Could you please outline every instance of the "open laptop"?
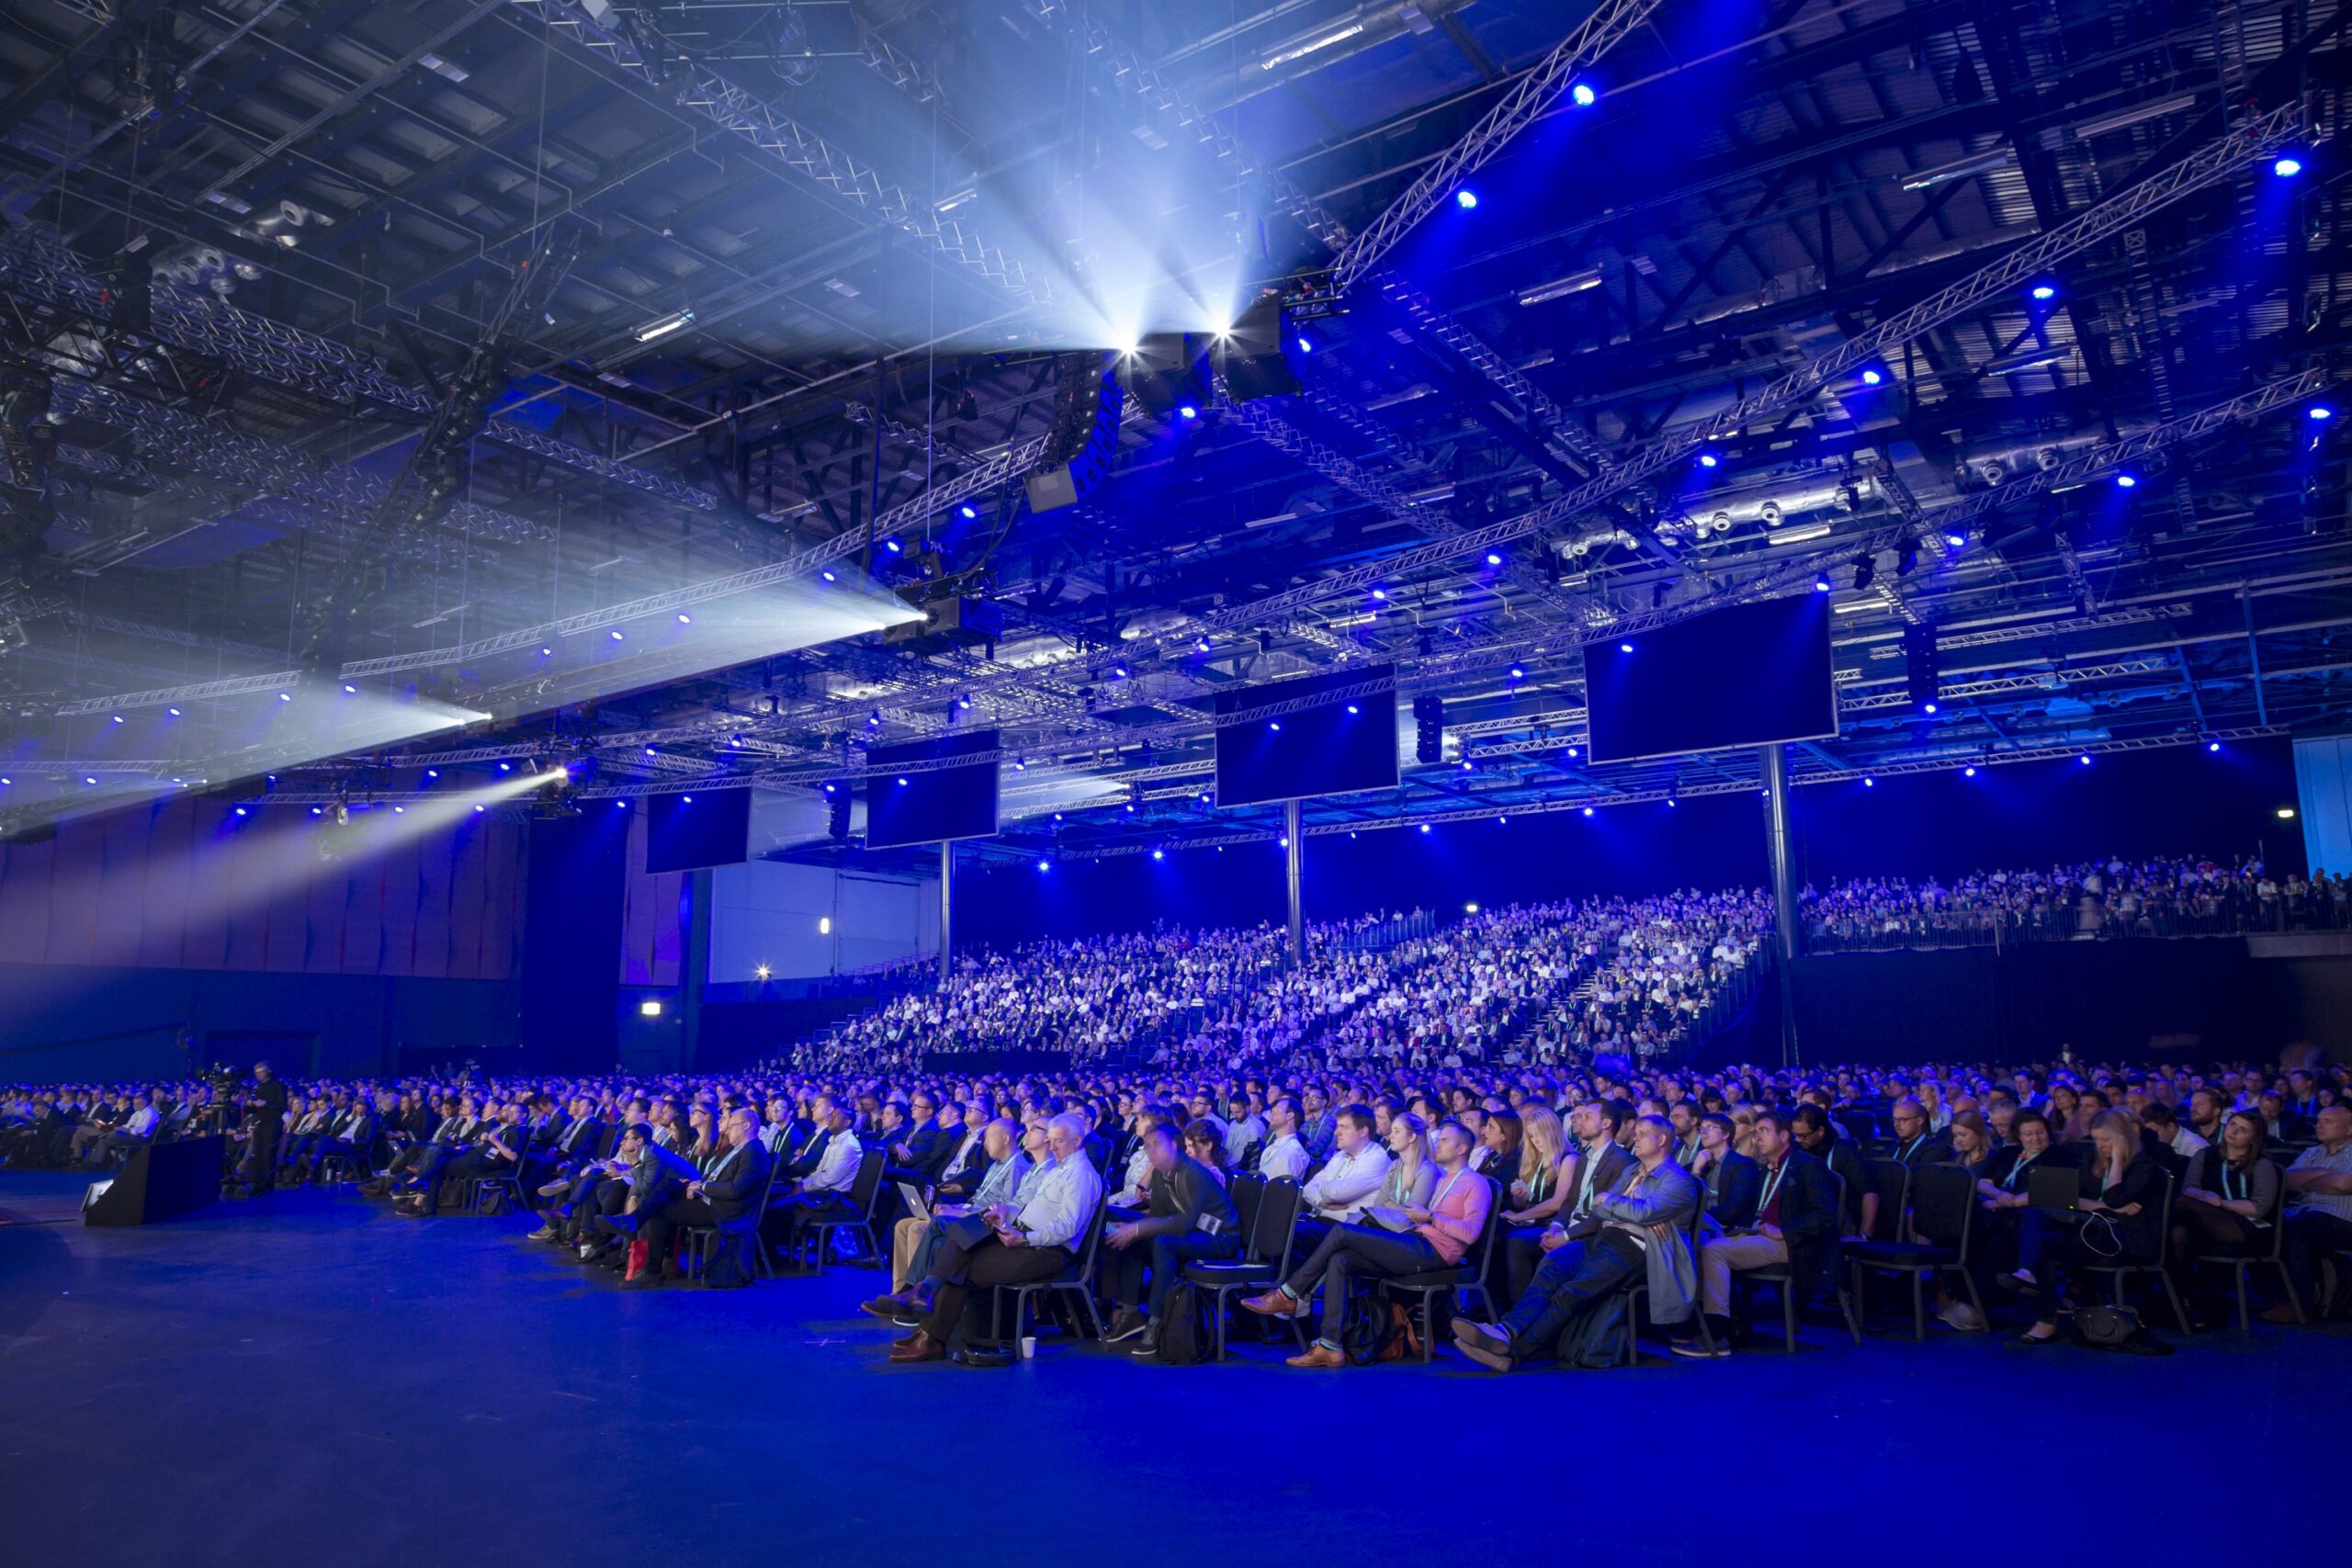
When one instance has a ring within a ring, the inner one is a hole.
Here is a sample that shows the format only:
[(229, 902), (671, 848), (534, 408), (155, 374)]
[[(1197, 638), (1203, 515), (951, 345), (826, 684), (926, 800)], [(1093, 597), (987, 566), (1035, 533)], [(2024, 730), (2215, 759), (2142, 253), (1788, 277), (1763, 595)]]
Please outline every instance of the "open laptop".
[(933, 1216), (921, 1189), (910, 1183), (899, 1182), (895, 1185), (906, 1207), (908, 1214), (919, 1221), (927, 1221)]
[(2070, 1167), (2036, 1168), (2028, 1171), (2028, 1196), (2030, 1205), (2036, 1208), (2071, 1210), (2076, 1208), (2081, 1188), (2080, 1173)]

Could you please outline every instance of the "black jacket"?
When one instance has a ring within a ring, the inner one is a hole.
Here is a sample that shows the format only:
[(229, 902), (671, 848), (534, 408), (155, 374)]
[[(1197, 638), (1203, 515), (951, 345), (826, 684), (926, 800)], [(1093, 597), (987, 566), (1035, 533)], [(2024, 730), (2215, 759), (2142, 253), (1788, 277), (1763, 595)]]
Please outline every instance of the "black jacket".
[(1784, 1156), (1783, 1172), (1776, 1195), (1779, 1227), (1789, 1252), (1792, 1271), (1802, 1288), (1834, 1290), (1839, 1268), (1841, 1226), (1837, 1209), (1836, 1183), (1826, 1164), (1818, 1157), (1792, 1146)]
[(764, 1145), (755, 1137), (738, 1148), (723, 1152), (712, 1165), (713, 1175), (704, 1179), (700, 1195), (710, 1204), (717, 1225), (722, 1231), (745, 1230), (756, 1225), (760, 1217), (759, 1207), (767, 1189), (774, 1158)]
[(1760, 1167), (1752, 1157), (1728, 1151), (1721, 1160), (1710, 1166), (1706, 1178), (1708, 1212), (1726, 1229), (1744, 1229), (1754, 1225), (1764, 1177)]
[(1138, 1236), (1182, 1235), (1200, 1227), (1203, 1215), (1210, 1217), (1219, 1235), (1232, 1235), (1238, 1221), (1230, 1195), (1204, 1164), (1184, 1155), (1168, 1173), (1153, 1172), (1145, 1219), (1136, 1223)]

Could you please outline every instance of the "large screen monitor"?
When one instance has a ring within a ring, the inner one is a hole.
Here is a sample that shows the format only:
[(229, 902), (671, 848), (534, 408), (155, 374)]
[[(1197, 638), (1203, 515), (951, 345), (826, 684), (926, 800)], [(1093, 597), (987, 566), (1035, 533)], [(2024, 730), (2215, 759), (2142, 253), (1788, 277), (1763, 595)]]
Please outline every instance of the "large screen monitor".
[(751, 789), (740, 787), (692, 789), (647, 796), (647, 872), (653, 873), (685, 871), (744, 862), (747, 852)]
[(1277, 682), (1219, 695), (1215, 707), (1216, 804), (1222, 807), (1396, 787), (1399, 774), (1394, 665), (1351, 667), (1328, 674)]
[(868, 750), (866, 756), (866, 847), (878, 849), (994, 835), (999, 829), (1000, 732), (991, 729)]
[(1829, 595), (1818, 592), (1724, 608), (1646, 632), (1611, 637), (1584, 646), (1589, 755), (1595, 762), (1611, 762), (1836, 736), (1838, 714), (1829, 632)]

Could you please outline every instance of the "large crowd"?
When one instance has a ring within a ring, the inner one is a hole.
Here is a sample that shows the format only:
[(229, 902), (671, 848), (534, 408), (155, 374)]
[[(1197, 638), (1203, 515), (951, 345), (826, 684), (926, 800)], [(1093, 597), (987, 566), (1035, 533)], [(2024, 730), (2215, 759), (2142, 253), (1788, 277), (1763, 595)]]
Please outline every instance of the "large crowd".
[(2228, 861), (2186, 857), (2132, 861), (2111, 856), (2041, 870), (1982, 871), (1950, 880), (1871, 876), (1804, 890), (1800, 900), (1810, 945), (1817, 950), (1941, 943), (2229, 934), (2341, 928), (2352, 923), (2352, 877), (2316, 869), (2308, 879), (2299, 873), (2274, 874), (2257, 855)]
[(2005, 1326), (2020, 1345), (2052, 1344), (2106, 1292), (2105, 1268), (2139, 1265), (2149, 1326), (2187, 1332), (2223, 1324), (2240, 1259), (2271, 1321), (2298, 1322), (2352, 1304), (2333, 1279), (2352, 1261), (2352, 1070), (2337, 1067), (1922, 1065), (1688, 1072), (1604, 1058), (1564, 1069), (1532, 1062), (1414, 1067), (1343, 1055), (1306, 1071), (1072, 1065), (1029, 1077), (778, 1066), (703, 1077), (282, 1082), (264, 1067), (245, 1085), (59, 1086), (0, 1090), (0, 1160), (104, 1167), (145, 1141), (226, 1125), (236, 1192), (344, 1183), (420, 1221), (458, 1211), (530, 1212), (532, 1242), (634, 1289), (745, 1283), (852, 1250), (891, 1275), (865, 1310), (899, 1328), (890, 1359), (1001, 1360), (1005, 1289), (1057, 1286), (1065, 1327), (1142, 1356), (1193, 1357), (1223, 1307), (1297, 1337), (1293, 1365), (1332, 1369), (1452, 1344), (1472, 1363), (1504, 1371), (1535, 1360), (1609, 1361), (1638, 1313), (1678, 1355), (1707, 1359), (1779, 1335), (1749, 1326), (1758, 1284), (1834, 1324), (1869, 1311), (1871, 1270), (1928, 1263), (1939, 1320), (1963, 1334)]

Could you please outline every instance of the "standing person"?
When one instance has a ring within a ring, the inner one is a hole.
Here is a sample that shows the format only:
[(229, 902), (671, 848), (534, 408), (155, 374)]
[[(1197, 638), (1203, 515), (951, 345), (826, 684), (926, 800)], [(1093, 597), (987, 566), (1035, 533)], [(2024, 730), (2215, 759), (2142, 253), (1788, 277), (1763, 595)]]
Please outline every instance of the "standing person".
[(274, 1190), (277, 1145), (283, 1129), (288, 1102), (287, 1086), (276, 1078), (272, 1064), (265, 1060), (254, 1064), (255, 1085), (247, 1097), (248, 1147), (240, 1173), (249, 1183), (252, 1196)]

